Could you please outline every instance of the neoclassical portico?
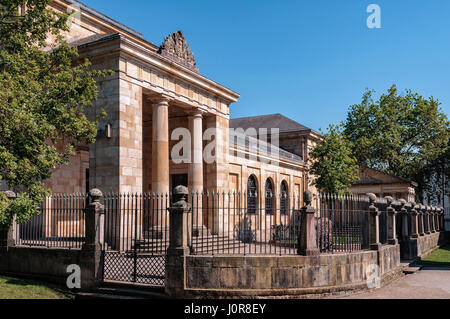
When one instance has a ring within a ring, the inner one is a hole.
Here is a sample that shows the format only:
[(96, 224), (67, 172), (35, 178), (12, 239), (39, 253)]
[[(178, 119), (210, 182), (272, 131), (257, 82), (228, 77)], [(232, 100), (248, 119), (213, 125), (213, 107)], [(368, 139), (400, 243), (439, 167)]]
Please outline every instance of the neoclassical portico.
[[(170, 125), (169, 110), (174, 99), (164, 95), (160, 95), (156, 97), (152, 97), (149, 101), (152, 105), (152, 151), (152, 161), (146, 165), (151, 166), (152, 173), (151, 188), (151, 192), (159, 194), (166, 194), (170, 192), (171, 161), (170, 154), (171, 150), (170, 147), (171, 129), (178, 128), (177, 124), (183, 126), (182, 123)], [(189, 155), (183, 163), (187, 165), (188, 185), (190, 191), (194, 193), (202, 193), (204, 188), (203, 132), (203, 116), (208, 112), (198, 108), (188, 108), (181, 113), (177, 115), (177, 119), (184, 117), (187, 118), (187, 127), (190, 139), (189, 144)], [(143, 144), (150, 143), (144, 139)], [(149, 168), (144, 166), (144, 170)]]

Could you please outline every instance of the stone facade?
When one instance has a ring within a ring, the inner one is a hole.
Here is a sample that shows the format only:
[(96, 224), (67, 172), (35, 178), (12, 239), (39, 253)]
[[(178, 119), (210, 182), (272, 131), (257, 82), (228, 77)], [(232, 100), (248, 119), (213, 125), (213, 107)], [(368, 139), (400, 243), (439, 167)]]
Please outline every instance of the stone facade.
[[(89, 115), (93, 119), (103, 108), (107, 114), (100, 124), (97, 142), (77, 154), (68, 165), (55, 170), (53, 179), (49, 184), (54, 193), (72, 193), (86, 190), (86, 186), (99, 188), (106, 192), (138, 193), (145, 192), (167, 193), (175, 187), (174, 183), (186, 183), (190, 190), (198, 192), (217, 190), (246, 192), (248, 179), (252, 174), (257, 180), (260, 195), (264, 193), (264, 185), (268, 178), (273, 182), (276, 194), (280, 193), (281, 183), (285, 181), (290, 195), (300, 197), (308, 187), (309, 179), (305, 170), (308, 151), (318, 137), (316, 133), (289, 119), (294, 128), (298, 126), (298, 132), (292, 131), (280, 136), (280, 147), (288, 156), (269, 157), (270, 163), (258, 153), (250, 154), (251, 150), (239, 148), (229, 139), (230, 117), (230, 105), (238, 100), (240, 95), (201, 75), (184, 36), (180, 31), (168, 36), (160, 48), (145, 40), (141, 34), (75, 1), (61, 1), (52, 1), (52, 9), (64, 12), (78, 7), (81, 12), (74, 17), (70, 32), (64, 34), (68, 42), (78, 47), (81, 59), (89, 58), (95, 68), (114, 70), (115, 74), (99, 82), (99, 97)], [(172, 159), (172, 149), (179, 142), (174, 135), (179, 128), (187, 129), (191, 136), (191, 148), (194, 161), (180, 163)], [(202, 160), (203, 151), (211, 141), (215, 143), (215, 161), (209, 162)], [(214, 133), (208, 135), (211, 129)]]

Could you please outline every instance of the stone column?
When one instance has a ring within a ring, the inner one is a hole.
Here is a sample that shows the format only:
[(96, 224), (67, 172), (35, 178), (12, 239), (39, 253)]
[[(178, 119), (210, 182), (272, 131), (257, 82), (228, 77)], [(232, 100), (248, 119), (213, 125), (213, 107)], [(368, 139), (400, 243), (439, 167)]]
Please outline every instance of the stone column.
[(317, 243), (317, 234), (316, 232), (317, 220), (315, 216), (315, 208), (311, 205), (312, 201), (312, 195), (311, 191), (305, 191), (304, 194), (304, 200), (306, 205), (301, 210), (301, 230), (299, 238), (298, 249), (298, 254), (304, 256), (314, 256), (320, 253)]
[(375, 205), (376, 199), (377, 198), (375, 194), (370, 193), (369, 195), (368, 193), (370, 203), (369, 210), (369, 241), (370, 249), (373, 250), (380, 250), (380, 249), (382, 245), (380, 242), (380, 236), (379, 217), (381, 213)]
[(189, 255), (190, 236), (189, 221), (189, 214), (191, 210), (191, 205), (186, 201), (189, 194), (187, 187), (182, 186), (177, 186), (174, 190), (173, 198), (174, 204), (168, 210), (170, 214), (170, 232), (169, 247), (166, 254), (165, 271), (166, 276), (165, 281), (165, 292), (170, 296), (176, 298), (183, 298), (186, 285), (186, 273), (185, 269), (186, 261), (186, 256)]
[(424, 236), (425, 234), (425, 206), (423, 205), (419, 205), (419, 210), (420, 208), (419, 215), (420, 213), (419, 224), (419, 234), (420, 236)]
[(411, 238), (417, 238), (419, 237), (418, 222), (418, 211), (416, 210), (420, 207), (414, 202), (412, 202), (411, 205), (411, 231)]
[(442, 232), (446, 231), (445, 230), (445, 214), (444, 209), (443, 207), (439, 207), (439, 222), (440, 228), (438, 229)]
[(432, 233), (436, 233), (436, 219), (435, 221), (436, 213), (436, 207), (432, 206), (431, 209), (431, 213), (430, 211), (431, 215), (430, 213), (431, 220), (430, 225), (431, 223), (431, 231)]
[(81, 286), (82, 290), (88, 290), (99, 286), (103, 281), (103, 266), (104, 258), (103, 254), (104, 234), (104, 213), (105, 215), (104, 206), (99, 202), (103, 195), (99, 189), (94, 189), (89, 192), (89, 196), (92, 202), (86, 207), (86, 235), (85, 242), (82, 247), (80, 266), (81, 266)]
[(441, 209), (440, 207), (436, 207), (436, 217), (435, 215), (436, 221), (436, 231), (439, 232), (441, 231)]
[(189, 122), (189, 128), (191, 135), (191, 163), (189, 163), (188, 185), (191, 192), (194, 196), (194, 200), (199, 196), (198, 201), (196, 201), (196, 206), (192, 213), (194, 213), (193, 220), (195, 231), (195, 235), (206, 232), (206, 228), (203, 227), (202, 197), (201, 195), (203, 191), (203, 116), (203, 112), (198, 110), (190, 114), (188, 118)]
[(394, 201), (395, 200), (391, 197), (386, 197), (387, 203), (388, 203), (387, 212), (387, 219), (388, 239), (388, 244), (391, 245), (397, 245), (398, 243), (396, 225), (396, 217), (397, 213), (395, 209), (391, 206)]
[(164, 195), (169, 193), (170, 177), (169, 172), (169, 117), (168, 112), (170, 99), (166, 97), (160, 97), (153, 105), (152, 128), (152, 192), (159, 195), (164, 194)]
[[(15, 246), (16, 232), (17, 227), (16, 222), (16, 217), (14, 216), (12, 220), (10, 225), (4, 229), (0, 229), (0, 248), (3, 249), (8, 249), (8, 247), (12, 247)], [(16, 199), (16, 195), (14, 192), (10, 191), (3, 192), (9, 200), (12, 201)]]
[(410, 228), (408, 224), (408, 212), (406, 206), (407, 202), (405, 201), (407, 200), (401, 199), (399, 201), (401, 205), (400, 216), (401, 214), (402, 221), (402, 225), (401, 236), (403, 241), (407, 241), (409, 238), (409, 228)]
[(431, 234), (431, 222), (430, 224), (431, 218), (431, 208), (430, 206), (426, 206), (425, 215), (425, 233), (427, 234)]

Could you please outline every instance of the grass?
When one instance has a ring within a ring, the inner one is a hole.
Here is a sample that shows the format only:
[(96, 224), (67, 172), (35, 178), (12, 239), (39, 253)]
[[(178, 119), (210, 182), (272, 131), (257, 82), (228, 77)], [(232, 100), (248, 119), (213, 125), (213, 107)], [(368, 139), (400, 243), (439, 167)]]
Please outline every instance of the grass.
[(446, 246), (440, 248), (431, 254), (427, 257), (420, 261), (421, 266), (436, 267), (450, 267), (450, 245), (446, 245)]
[(70, 299), (70, 296), (56, 287), (52, 285), (29, 280), (13, 278), (0, 276), (0, 299)]

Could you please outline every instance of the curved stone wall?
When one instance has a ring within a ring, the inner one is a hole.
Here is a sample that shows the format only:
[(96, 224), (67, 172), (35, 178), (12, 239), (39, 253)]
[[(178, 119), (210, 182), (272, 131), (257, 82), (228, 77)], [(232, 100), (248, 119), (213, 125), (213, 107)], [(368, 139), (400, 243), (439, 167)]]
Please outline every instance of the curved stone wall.
[(203, 298), (225, 297), (236, 298), (254, 296), (299, 296), (337, 293), (345, 291), (368, 289), (368, 282), (371, 270), (379, 269), (381, 277), (381, 284), (388, 282), (401, 274), (399, 245), (385, 246), (379, 251), (365, 251), (343, 254), (323, 255), (310, 257), (300, 256), (216, 256), (212, 257), (200, 256), (186, 256), (186, 293), (188, 297), (199, 297)]

